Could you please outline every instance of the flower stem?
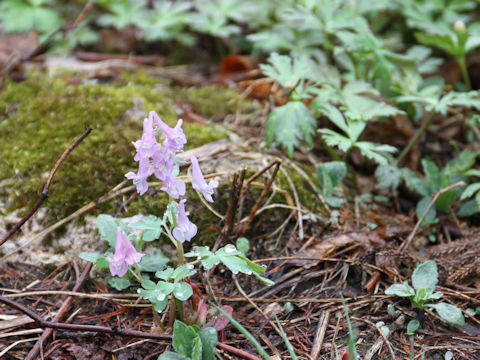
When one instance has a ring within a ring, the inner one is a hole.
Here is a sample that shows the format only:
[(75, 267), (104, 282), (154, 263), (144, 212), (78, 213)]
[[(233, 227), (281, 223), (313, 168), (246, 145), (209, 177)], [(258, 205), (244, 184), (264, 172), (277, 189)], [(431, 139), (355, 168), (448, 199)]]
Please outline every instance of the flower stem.
[(407, 145), (403, 150), (397, 159), (397, 164), (400, 165), (404, 159), (408, 154), (412, 148), (416, 143), (419, 139), (420, 137), (431, 123), (435, 114), (435, 109), (432, 109), (427, 118), (421, 126), (416, 132)]
[(466, 65), (465, 56), (462, 56), (457, 58), (458, 63), (459, 63), (462, 75), (466, 88), (467, 92), (471, 90), (471, 84), (468, 72)]
[(183, 245), (180, 241), (176, 240), (176, 244), (178, 255), (179, 261), (179, 265), (184, 265), (185, 261), (184, 260), (184, 256)]
[(214, 214), (214, 215), (223, 220), (224, 218), (224, 216), (223, 216), (214, 210), (206, 201), (200, 193), (196, 190), (196, 192), (204, 206)]

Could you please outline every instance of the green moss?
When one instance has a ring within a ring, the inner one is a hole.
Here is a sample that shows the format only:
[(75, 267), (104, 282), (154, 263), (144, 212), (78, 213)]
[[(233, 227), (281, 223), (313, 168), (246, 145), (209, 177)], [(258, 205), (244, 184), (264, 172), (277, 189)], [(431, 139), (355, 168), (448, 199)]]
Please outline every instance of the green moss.
[[(237, 109), (237, 105), (240, 97), (238, 93), (231, 89), (220, 86), (207, 86), (199, 88), (191, 87), (178, 90), (179, 95), (188, 103), (192, 105), (193, 109), (197, 112), (209, 118), (213, 118), (227, 114), (234, 114)], [(247, 112), (252, 105), (250, 100), (241, 99), (241, 112)]]
[[(107, 84), (101, 84), (84, 81), (77, 77), (72, 80), (72, 74), (62, 74), (54, 78), (34, 72), (27, 81), (18, 84), (8, 80), (0, 96), (0, 139), (3, 149), (0, 164), (0, 180), (12, 179), (3, 195), (8, 195), (8, 211), (31, 205), (36, 201), (51, 169), (64, 150), (89, 126), (93, 128), (92, 132), (67, 158), (58, 170), (50, 189), (50, 196), (45, 205), (51, 208), (55, 217), (62, 218), (85, 204), (103, 195), (124, 179), (124, 174), (137, 166), (132, 157), (134, 152), (131, 142), (141, 137), (143, 117), (153, 108), (170, 125), (175, 124), (177, 119), (172, 97), (166, 85), (140, 74), (138, 79), (133, 75), (126, 75), (123, 79)], [(188, 149), (225, 137), (225, 132), (215, 127), (185, 122), (184, 129), (189, 141)], [(226, 111), (227, 105), (218, 104), (217, 111)], [(138, 205), (137, 210), (146, 213), (148, 209)], [(159, 202), (158, 210), (164, 208)], [(103, 205), (104, 212), (110, 210)]]

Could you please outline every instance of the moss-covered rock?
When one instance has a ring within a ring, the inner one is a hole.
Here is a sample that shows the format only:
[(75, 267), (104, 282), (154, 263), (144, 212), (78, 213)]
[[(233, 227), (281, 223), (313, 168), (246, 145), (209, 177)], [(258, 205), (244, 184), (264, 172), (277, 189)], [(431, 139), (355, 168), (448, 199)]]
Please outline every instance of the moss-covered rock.
[[(141, 137), (143, 119), (150, 110), (154, 110), (170, 125), (175, 124), (177, 119), (174, 103), (178, 92), (173, 90), (165, 83), (141, 73), (136, 77), (130, 73), (110, 83), (93, 82), (71, 74), (65, 74), (52, 77), (39, 73), (32, 73), (26, 81), (19, 83), (8, 81), (0, 94), (0, 138), (2, 149), (0, 164), (0, 181), (9, 179), (8, 183), (0, 192), (0, 196), (7, 197), (7, 211), (31, 205), (38, 197), (50, 170), (64, 150), (89, 126), (93, 128), (92, 132), (67, 158), (58, 170), (50, 190), (51, 196), (46, 203), (56, 218), (62, 217), (74, 211), (83, 205), (103, 195), (124, 179), (124, 174), (137, 166), (132, 157), (134, 150), (131, 142)], [(226, 137), (225, 133), (216, 127), (185, 122), (184, 129), (188, 140), (187, 149)], [(211, 107), (204, 105), (201, 99), (198, 103), (206, 116), (222, 116), (234, 109), (222, 104), (239, 95), (225, 88), (227, 95), (220, 95), (223, 88), (214, 88), (215, 99), (210, 102)], [(200, 98), (207, 101), (213, 88), (209, 87), (204, 91), (197, 89), (183, 91), (188, 102), (192, 96), (185, 95), (199, 91), (203, 94)]]

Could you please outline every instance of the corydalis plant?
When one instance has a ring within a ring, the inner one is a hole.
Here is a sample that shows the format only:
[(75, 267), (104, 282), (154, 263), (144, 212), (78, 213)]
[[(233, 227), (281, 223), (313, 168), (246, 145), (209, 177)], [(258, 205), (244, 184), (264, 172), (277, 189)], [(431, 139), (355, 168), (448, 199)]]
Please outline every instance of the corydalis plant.
[[(153, 175), (163, 182), (162, 190), (168, 193), (172, 199), (162, 218), (154, 216), (145, 217), (139, 222), (129, 225), (108, 215), (99, 215), (97, 223), (98, 229), (109, 245), (109, 249), (103, 254), (95, 253), (81, 253), (81, 258), (92, 262), (100, 268), (109, 269), (112, 276), (107, 282), (118, 290), (127, 288), (136, 280), (140, 285), (137, 292), (152, 303), (157, 322), (160, 322), (157, 312), (164, 311), (170, 299), (171, 308), (170, 325), (173, 323), (176, 308), (183, 322), (202, 324), (205, 320), (206, 313), (205, 304), (198, 293), (194, 297), (193, 284), (190, 279), (196, 272), (194, 265), (201, 263), (207, 270), (220, 262), (234, 273), (240, 272), (255, 276), (265, 283), (272, 285), (271, 281), (260, 276), (265, 272), (265, 268), (247, 259), (245, 254), (248, 249), (247, 239), (238, 239), (237, 246), (229, 244), (212, 253), (208, 248), (202, 248), (184, 255), (183, 248), (184, 242), (189, 241), (197, 234), (197, 226), (189, 220), (185, 206), (187, 199), (179, 199), (185, 192), (185, 183), (177, 177), (179, 170), (178, 163), (182, 160), (175, 156), (182, 151), (187, 141), (182, 128), (182, 120), (178, 121), (175, 127), (170, 127), (161, 120), (154, 111), (143, 122), (143, 134), (140, 140), (133, 142), (136, 150), (135, 160), (139, 166), (138, 173), (130, 172), (125, 176), (133, 180), (139, 194), (144, 194), (148, 189), (148, 178)], [(152, 242), (164, 235), (171, 240), (177, 250), (178, 262), (176, 267), (166, 267), (170, 260), (157, 251), (153, 253), (143, 255), (140, 251), (145, 243)], [(218, 186), (218, 181), (212, 179), (208, 184), (203, 175), (197, 158), (191, 156), (192, 170), (192, 186), (206, 201), (213, 202), (214, 189)], [(131, 229), (142, 230), (139, 240)], [(184, 257), (198, 258), (186, 264)], [(157, 135), (161, 136), (161, 140), (157, 142)], [(155, 273), (156, 283), (151, 273)]]

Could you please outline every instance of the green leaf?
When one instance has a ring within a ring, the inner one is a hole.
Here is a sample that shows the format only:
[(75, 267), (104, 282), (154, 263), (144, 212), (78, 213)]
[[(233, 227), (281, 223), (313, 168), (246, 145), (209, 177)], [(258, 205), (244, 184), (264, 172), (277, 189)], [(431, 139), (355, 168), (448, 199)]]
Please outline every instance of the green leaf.
[(422, 159), (421, 164), (422, 162), (423, 170), (424, 172), (426, 177), (430, 183), (433, 191), (436, 192), (442, 189), (442, 178), (443, 178), (441, 173), (437, 166), (432, 161), (424, 159)]
[(265, 133), (267, 145), (271, 145), (274, 141), (286, 149), (289, 156), (292, 157), (294, 148), (299, 146), (301, 140), (305, 141), (308, 146), (312, 146), (316, 125), (316, 120), (309, 111), (307, 107), (301, 101), (293, 101), (276, 108), (268, 115), (266, 123)]
[(430, 288), (434, 290), (438, 282), (438, 272), (436, 263), (432, 260), (428, 260), (417, 265), (412, 275), (412, 283), (413, 287), (417, 290)]
[(155, 216), (151, 215), (150, 217), (142, 219), (140, 222), (135, 223), (129, 226), (132, 228), (143, 230), (143, 235), (142, 239), (147, 242), (153, 241), (159, 238), (161, 234), (162, 226), (164, 223), (162, 220)]
[(280, 55), (277, 53), (272, 53), (268, 59), (269, 64), (261, 64), (260, 67), (264, 75), (271, 77), (278, 81), (283, 88), (290, 88), (298, 84), (299, 81), (305, 78), (308, 78), (310, 63), (306, 57), (297, 58), (299, 57), (292, 57), (285, 55)]
[(164, 269), (170, 261), (170, 259), (157, 250), (152, 254), (144, 255), (141, 260), (139, 266), (141, 271), (152, 272), (160, 271)]
[(322, 134), (322, 137), (328, 145), (337, 147), (342, 151), (345, 153), (349, 151), (352, 147), (354, 144), (350, 139), (330, 129), (319, 129), (318, 132)]
[(463, 192), (460, 198), (462, 200), (472, 197), (476, 192), (480, 190), (480, 182), (478, 183), (470, 184)]
[(127, 279), (125, 279), (117, 277), (110, 277), (108, 280), (109, 285), (116, 289), (120, 291), (125, 289), (129, 287), (131, 284), (131, 282)]
[(409, 335), (413, 335), (418, 329), (420, 325), (419, 321), (415, 319), (411, 320), (410, 320), (407, 326), (407, 330), (406, 334)]
[(355, 146), (360, 149), (360, 152), (366, 157), (373, 160), (377, 163), (383, 165), (387, 164), (388, 160), (387, 155), (394, 153), (398, 150), (394, 147), (389, 145), (382, 145), (364, 141), (361, 142), (355, 142)]
[(327, 162), (321, 163), (326, 169), (332, 183), (333, 188), (334, 187), (341, 183), (345, 177), (347, 173), (347, 167), (345, 163), (340, 161), (330, 161), (332, 162)]
[(174, 284), (175, 288), (173, 291), (174, 296), (179, 300), (184, 301), (185, 301), (191, 297), (193, 293), (192, 287), (187, 283), (185, 282), (179, 282)]
[(215, 351), (218, 340), (218, 337), (216, 329), (212, 327), (208, 327), (198, 332), (198, 336), (200, 337), (202, 344), (202, 360), (215, 360)]
[(450, 304), (442, 302), (442, 303), (427, 305), (430, 307), (435, 309), (441, 318), (450, 323), (455, 325), (462, 326), (465, 324), (465, 319), (460, 309)]
[(193, 327), (189, 326), (178, 320), (176, 320), (174, 324), (173, 346), (176, 351), (181, 355), (188, 358), (192, 358), (192, 354), (195, 344), (195, 339), (200, 339)]
[(176, 353), (168, 351), (166, 351), (160, 355), (157, 359), (158, 360), (187, 360), (186, 358)]
[[(432, 199), (432, 198), (428, 196), (429, 197), (425, 197), (417, 204), (416, 211), (417, 217), (419, 220), (426, 210)], [(438, 220), (436, 216), (436, 211), (435, 206), (433, 206), (425, 217), (422, 223), (422, 226), (425, 226), (436, 223)]]
[(94, 263), (100, 258), (104, 256), (103, 255), (99, 253), (89, 252), (81, 252), (79, 256), (81, 259)]
[(241, 251), (244, 256), (246, 255), (250, 247), (248, 239), (244, 237), (239, 237), (236, 242), (236, 246), (239, 251)]
[(396, 190), (398, 187), (402, 179), (402, 174), (400, 170), (396, 166), (392, 166), (388, 164), (378, 165), (375, 171), (375, 176), (377, 180), (378, 184), (377, 185), (379, 189), (389, 189)]
[(184, 279), (192, 276), (196, 274), (196, 270), (194, 270), (192, 265), (181, 265), (176, 268), (173, 272), (171, 276), (171, 280), (172, 279), (176, 282), (180, 281)]
[(468, 201), (460, 207), (456, 214), (460, 217), (466, 217), (471, 216), (480, 212), (480, 207), (476, 201), (472, 199), (473, 200)]
[(117, 229), (119, 225), (115, 218), (109, 215), (102, 214), (97, 217), (97, 227), (100, 233), (109, 244), (110, 247), (113, 248), (115, 247)]
[(191, 357), (192, 360), (202, 360), (202, 351), (203, 345), (202, 347), (202, 342), (199, 336), (197, 335), (198, 336), (194, 338), (193, 343), (193, 347)]
[(413, 288), (409, 285), (407, 281), (406, 281), (402, 284), (394, 284), (385, 290), (385, 294), (390, 295), (394, 295), (402, 297), (413, 297), (415, 296), (415, 292)]

